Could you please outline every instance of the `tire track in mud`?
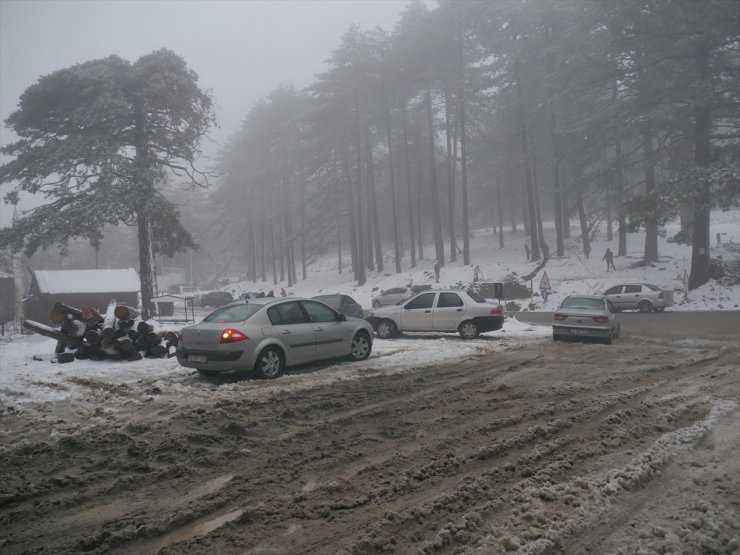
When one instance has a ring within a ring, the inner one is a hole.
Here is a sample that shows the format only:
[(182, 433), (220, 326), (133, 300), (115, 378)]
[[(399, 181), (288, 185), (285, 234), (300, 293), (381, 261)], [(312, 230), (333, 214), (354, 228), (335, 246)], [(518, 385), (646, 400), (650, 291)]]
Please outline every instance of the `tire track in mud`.
[[(141, 410), (128, 399), (95, 429), (54, 444), (36, 443), (38, 461), (49, 465), (63, 452), (52, 473), (62, 482), (47, 478), (37, 462), (8, 498), (0, 497), (0, 524), (7, 532), (3, 552), (20, 553), (49, 545), (55, 552), (206, 553), (450, 553), (487, 548), (486, 553), (547, 545), (556, 550), (567, 534), (547, 528), (590, 504), (591, 474), (625, 465), (661, 436), (705, 418), (711, 407), (709, 396), (737, 395), (737, 374), (730, 369), (736, 353), (695, 348), (661, 347), (656, 361), (654, 345), (634, 340), (620, 344), (619, 359), (609, 347), (577, 344), (558, 345), (556, 353), (550, 341), (533, 341), (530, 346), (476, 356), (462, 364), (433, 366), (405, 373), (276, 394), (265, 400), (199, 396), (197, 404), (164, 403)], [(28, 460), (34, 446), (8, 452), (11, 462)], [(197, 527), (215, 524), (219, 525), (198, 536)], [(81, 530), (76, 533), (64, 528), (72, 522)]]

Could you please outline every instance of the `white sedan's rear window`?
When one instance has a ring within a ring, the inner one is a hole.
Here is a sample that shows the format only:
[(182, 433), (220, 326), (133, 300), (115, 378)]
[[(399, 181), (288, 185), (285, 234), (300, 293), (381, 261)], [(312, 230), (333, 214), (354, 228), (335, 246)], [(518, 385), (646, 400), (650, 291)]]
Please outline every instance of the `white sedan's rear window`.
[(604, 309), (604, 304), (601, 299), (581, 298), (575, 297), (577, 298), (568, 298), (563, 301), (561, 305), (562, 309), (568, 308), (573, 309), (603, 311)]

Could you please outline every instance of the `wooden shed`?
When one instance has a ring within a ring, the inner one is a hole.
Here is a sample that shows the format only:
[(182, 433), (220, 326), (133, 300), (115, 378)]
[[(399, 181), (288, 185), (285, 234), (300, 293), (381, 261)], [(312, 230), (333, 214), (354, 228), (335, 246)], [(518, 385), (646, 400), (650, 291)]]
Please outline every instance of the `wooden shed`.
[(115, 298), (118, 303), (137, 308), (139, 303), (140, 280), (137, 272), (132, 268), (127, 269), (83, 270), (40, 270), (32, 271), (32, 279), (30, 295), (24, 302), (24, 313), (26, 318), (44, 323), (48, 322), (50, 313), (55, 303), (59, 302), (76, 307), (90, 306), (104, 313), (110, 300)]

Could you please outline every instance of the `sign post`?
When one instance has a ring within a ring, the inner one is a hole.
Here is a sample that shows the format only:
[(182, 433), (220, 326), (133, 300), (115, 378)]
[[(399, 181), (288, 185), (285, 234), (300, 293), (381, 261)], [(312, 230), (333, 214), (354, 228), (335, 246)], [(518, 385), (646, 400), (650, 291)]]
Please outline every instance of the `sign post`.
[(546, 302), (549, 295), (552, 291), (548, 276), (545, 270), (541, 279), (539, 287), (541, 296), (542, 296), (544, 302)]

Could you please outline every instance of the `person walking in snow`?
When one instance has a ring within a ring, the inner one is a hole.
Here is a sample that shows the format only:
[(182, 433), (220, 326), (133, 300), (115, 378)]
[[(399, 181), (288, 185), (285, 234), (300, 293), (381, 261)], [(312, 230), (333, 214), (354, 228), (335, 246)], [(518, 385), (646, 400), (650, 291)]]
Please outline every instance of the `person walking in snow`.
[(614, 266), (613, 259), (613, 253), (610, 248), (607, 248), (605, 254), (601, 259), (606, 261), (606, 268), (608, 273), (609, 271), (610, 266), (615, 271), (616, 271), (616, 267)]
[(530, 248), (528, 244), (528, 243), (525, 242), (524, 247), (526, 255), (526, 260), (529, 261), (531, 256)]

